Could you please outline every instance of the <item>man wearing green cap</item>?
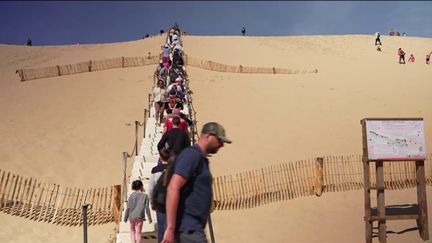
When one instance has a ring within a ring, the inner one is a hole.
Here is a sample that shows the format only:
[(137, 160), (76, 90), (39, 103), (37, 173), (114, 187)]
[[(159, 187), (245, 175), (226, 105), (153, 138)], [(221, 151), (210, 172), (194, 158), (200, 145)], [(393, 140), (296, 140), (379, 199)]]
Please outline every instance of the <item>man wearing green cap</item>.
[(209, 167), (209, 161), (206, 156), (209, 154), (215, 154), (226, 143), (232, 143), (225, 135), (225, 129), (219, 124), (215, 122), (209, 122), (203, 126), (200, 137), (196, 144), (183, 150), (177, 157), (175, 161), (174, 173), (171, 178), (167, 190), (166, 207), (167, 221), (165, 233), (162, 243), (186, 243), (184, 242), (208, 243), (204, 232), (212, 202), (212, 176)]

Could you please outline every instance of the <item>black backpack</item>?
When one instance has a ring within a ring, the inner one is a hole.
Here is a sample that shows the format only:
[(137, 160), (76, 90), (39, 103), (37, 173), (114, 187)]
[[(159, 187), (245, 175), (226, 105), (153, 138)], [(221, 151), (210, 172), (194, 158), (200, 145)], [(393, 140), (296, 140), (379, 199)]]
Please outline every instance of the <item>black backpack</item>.
[[(175, 159), (170, 160), (168, 166), (162, 173), (155, 185), (153, 191), (151, 202), (152, 205), (157, 211), (165, 213), (167, 191), (167, 187), (171, 178), (174, 173), (175, 167)], [(185, 185), (182, 187), (182, 192), (190, 193), (192, 188), (191, 189), (191, 185), (197, 176), (201, 173), (202, 169), (202, 165), (205, 157), (202, 157), (197, 168), (195, 172)], [(198, 149), (194, 145), (189, 148)]]

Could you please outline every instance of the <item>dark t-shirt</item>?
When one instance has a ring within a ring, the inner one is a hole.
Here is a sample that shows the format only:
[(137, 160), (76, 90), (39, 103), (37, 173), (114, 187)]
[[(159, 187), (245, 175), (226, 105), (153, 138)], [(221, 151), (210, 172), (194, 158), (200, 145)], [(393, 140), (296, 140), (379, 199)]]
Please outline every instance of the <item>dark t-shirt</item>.
[(165, 147), (166, 142), (168, 145), (168, 149), (172, 155), (178, 155), (182, 150), (190, 146), (190, 140), (188, 134), (183, 130), (179, 128), (174, 128), (164, 133), (164, 134), (159, 142), (157, 146), (158, 150), (160, 150)]
[(180, 175), (188, 180), (182, 188), (180, 195), (180, 199), (177, 214), (176, 229), (179, 231), (183, 231), (194, 230), (203, 232), (210, 212), (212, 197), (212, 176), (208, 165), (209, 161), (204, 155), (198, 145), (194, 145), (194, 146), (184, 149), (177, 158), (175, 162), (175, 169), (174, 173)]

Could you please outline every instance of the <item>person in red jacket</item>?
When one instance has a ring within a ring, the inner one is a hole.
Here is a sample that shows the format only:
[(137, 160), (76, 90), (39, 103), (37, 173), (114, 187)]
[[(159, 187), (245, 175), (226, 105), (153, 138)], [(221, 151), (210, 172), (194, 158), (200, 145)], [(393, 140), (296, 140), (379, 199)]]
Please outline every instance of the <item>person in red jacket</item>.
[(405, 53), (402, 48), (399, 48), (397, 53), (399, 57), (399, 63), (401, 64), (405, 64)]

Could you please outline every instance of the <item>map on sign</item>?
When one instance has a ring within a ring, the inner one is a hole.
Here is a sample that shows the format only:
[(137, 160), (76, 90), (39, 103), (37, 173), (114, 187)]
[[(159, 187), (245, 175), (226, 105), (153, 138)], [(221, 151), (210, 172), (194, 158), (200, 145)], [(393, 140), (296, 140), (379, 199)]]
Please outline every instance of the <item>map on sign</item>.
[(408, 160), (419, 159), (421, 160), (426, 158), (426, 150), (424, 134), (424, 125), (423, 120), (366, 120), (366, 131), (368, 154), (368, 160), (397, 160), (410, 159)]

